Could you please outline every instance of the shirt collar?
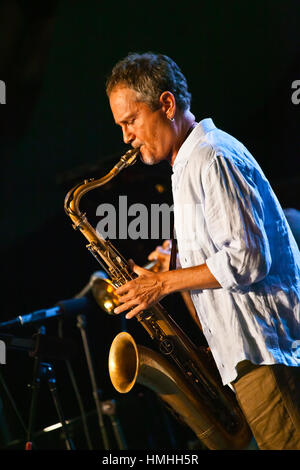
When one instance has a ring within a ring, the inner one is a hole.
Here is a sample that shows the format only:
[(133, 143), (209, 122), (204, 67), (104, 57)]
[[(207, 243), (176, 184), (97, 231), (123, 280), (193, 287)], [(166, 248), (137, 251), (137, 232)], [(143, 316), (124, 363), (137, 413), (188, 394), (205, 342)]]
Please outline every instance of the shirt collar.
[(196, 143), (210, 131), (216, 128), (211, 118), (205, 118), (199, 122), (188, 136), (181, 146), (178, 152), (176, 157), (172, 168), (173, 172), (180, 166), (184, 166), (188, 158)]

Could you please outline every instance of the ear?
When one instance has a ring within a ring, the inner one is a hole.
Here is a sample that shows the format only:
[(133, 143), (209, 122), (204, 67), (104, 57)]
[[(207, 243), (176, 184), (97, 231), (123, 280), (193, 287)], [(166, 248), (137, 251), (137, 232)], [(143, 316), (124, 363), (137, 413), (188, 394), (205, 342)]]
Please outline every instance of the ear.
[(175, 117), (176, 105), (176, 101), (174, 96), (171, 92), (167, 91), (166, 91), (161, 94), (160, 98), (161, 108), (165, 113), (167, 118), (171, 120)]

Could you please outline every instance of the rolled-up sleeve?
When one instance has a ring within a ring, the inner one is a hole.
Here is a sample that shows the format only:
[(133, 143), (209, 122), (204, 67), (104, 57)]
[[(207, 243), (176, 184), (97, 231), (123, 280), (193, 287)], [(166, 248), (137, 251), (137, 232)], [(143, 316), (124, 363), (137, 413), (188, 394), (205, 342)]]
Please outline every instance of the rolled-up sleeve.
[(207, 266), (223, 288), (234, 291), (242, 290), (246, 287), (261, 280), (268, 274), (271, 264), (271, 256), (268, 241), (264, 227), (264, 210), (261, 198), (254, 178), (255, 170), (248, 168), (243, 162), (239, 164), (233, 163), (232, 159), (222, 155), (216, 155), (206, 172), (203, 181), (205, 220), (209, 234), (217, 251), (206, 259)]

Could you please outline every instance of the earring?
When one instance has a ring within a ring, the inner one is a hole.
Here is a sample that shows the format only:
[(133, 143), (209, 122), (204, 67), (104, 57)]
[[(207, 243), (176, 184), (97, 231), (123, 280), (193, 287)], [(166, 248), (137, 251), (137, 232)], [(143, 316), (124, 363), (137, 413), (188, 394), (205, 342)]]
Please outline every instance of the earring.
[(168, 117), (169, 120), (173, 122), (174, 122), (175, 118), (174, 120), (174, 117)]

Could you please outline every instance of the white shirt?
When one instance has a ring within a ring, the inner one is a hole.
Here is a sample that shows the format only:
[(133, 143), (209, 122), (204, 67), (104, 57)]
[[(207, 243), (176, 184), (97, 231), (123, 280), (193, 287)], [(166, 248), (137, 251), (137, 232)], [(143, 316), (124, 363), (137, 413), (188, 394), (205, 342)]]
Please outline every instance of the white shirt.
[(236, 378), (236, 365), (241, 361), (247, 359), (256, 364), (269, 364), (280, 363), (292, 366), (300, 366), (300, 254), (282, 209), (260, 167), (244, 145), (228, 134), (216, 128), (211, 119), (204, 119), (194, 128), (181, 147), (173, 164), (172, 184), (175, 227), (180, 263), (183, 268), (205, 263), (222, 287), (218, 289), (192, 290), (191, 295), (207, 340), (224, 384), (228, 384)]

